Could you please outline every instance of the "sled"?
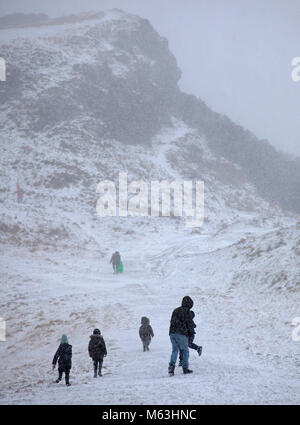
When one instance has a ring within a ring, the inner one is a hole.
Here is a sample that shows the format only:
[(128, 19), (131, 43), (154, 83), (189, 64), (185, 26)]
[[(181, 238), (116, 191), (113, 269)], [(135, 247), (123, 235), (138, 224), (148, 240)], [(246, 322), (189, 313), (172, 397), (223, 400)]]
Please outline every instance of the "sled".
[(123, 271), (124, 270), (122, 261), (121, 261), (118, 267), (118, 273), (122, 273)]

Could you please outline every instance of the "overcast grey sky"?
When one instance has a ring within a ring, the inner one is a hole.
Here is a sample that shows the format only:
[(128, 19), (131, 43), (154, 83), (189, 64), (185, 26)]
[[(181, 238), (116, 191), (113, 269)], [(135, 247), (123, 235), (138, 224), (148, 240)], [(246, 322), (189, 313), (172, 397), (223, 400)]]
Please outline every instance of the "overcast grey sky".
[(117, 7), (148, 18), (159, 33), (169, 39), (170, 48), (175, 55), (183, 74), (180, 84), (182, 90), (197, 95), (216, 111), (226, 114), (236, 122), (253, 131), (258, 137), (267, 139), (278, 149), (300, 156), (300, 82), (293, 82), (291, 76), (291, 61), (293, 57), (300, 56), (300, 0), (9, 0), (0, 0), (0, 16), (14, 12), (45, 12), (51, 17), (91, 10), (99, 10)]

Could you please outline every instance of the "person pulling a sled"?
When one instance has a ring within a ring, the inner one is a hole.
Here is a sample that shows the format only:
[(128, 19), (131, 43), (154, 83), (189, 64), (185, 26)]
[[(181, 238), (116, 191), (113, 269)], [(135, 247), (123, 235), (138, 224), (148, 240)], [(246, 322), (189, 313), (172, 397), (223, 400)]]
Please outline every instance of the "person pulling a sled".
[(181, 307), (176, 308), (173, 312), (171, 317), (169, 333), (172, 346), (172, 352), (168, 369), (170, 376), (174, 376), (175, 365), (177, 360), (178, 352), (182, 350), (182, 360), (183, 374), (188, 374), (194, 372), (188, 368), (189, 364), (188, 365), (189, 353), (188, 341), (190, 322), (190, 310), (193, 306), (193, 300), (189, 296), (185, 296), (182, 300)]
[(139, 335), (142, 341), (143, 345), (143, 351), (149, 351), (149, 346), (151, 342), (151, 338), (155, 336), (154, 335), (153, 330), (150, 324), (150, 320), (146, 317), (142, 317), (141, 320), (141, 325), (139, 329)]
[(94, 378), (98, 377), (97, 376), (97, 371), (99, 376), (102, 376), (101, 370), (102, 372), (103, 359), (107, 354), (106, 345), (102, 335), (101, 334), (100, 330), (96, 328), (93, 332), (93, 333), (90, 337), (90, 339), (88, 347), (89, 356), (92, 358), (94, 367)]
[(121, 257), (119, 252), (117, 250), (112, 256), (110, 262), (112, 264), (114, 273), (118, 273), (118, 269), (120, 265), (121, 261)]
[(68, 341), (67, 335), (63, 334), (61, 338), (61, 341), (59, 346), (55, 354), (52, 363), (53, 370), (55, 367), (58, 360), (58, 368), (59, 376), (55, 383), (58, 383), (61, 381), (63, 373), (65, 373), (65, 382), (67, 386), (70, 386), (69, 378), (70, 370), (72, 366), (72, 345), (69, 344)]

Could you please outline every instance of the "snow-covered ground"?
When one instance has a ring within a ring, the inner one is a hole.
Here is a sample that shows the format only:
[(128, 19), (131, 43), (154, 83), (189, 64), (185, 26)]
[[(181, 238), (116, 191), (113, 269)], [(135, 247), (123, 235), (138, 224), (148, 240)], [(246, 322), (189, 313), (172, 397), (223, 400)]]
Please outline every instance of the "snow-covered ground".
[[(1, 246), (0, 251), (1, 289), (0, 316), (6, 320), (7, 340), (0, 343), (1, 365), (0, 404), (25, 404), (110, 404), (271, 403), (298, 403), (300, 399), (299, 354), (300, 344), (292, 340), (292, 320), (299, 315), (299, 264), (300, 242), (297, 219), (260, 199), (250, 185), (240, 187), (222, 182), (222, 175), (213, 175), (219, 163), (214, 159), (202, 140), (181, 124), (174, 122), (174, 128), (166, 129), (154, 139), (151, 147), (129, 146), (116, 164), (116, 153), (122, 147), (118, 142), (111, 143), (99, 154), (99, 147), (86, 144), (79, 153), (65, 155), (57, 146), (27, 142), (32, 148), (23, 158), (23, 187), (25, 191), (24, 203), (18, 205), (14, 200), (13, 187), (6, 197), (2, 192), (0, 227)], [(183, 219), (155, 217), (96, 217), (96, 183), (106, 175), (114, 177), (117, 171), (128, 171), (130, 178), (179, 180), (197, 170), (197, 159), (186, 161), (186, 156), (196, 146), (202, 147), (203, 166), (201, 170), (205, 184), (205, 221), (202, 229), (187, 228)], [(195, 351), (190, 352), (190, 366), (194, 371), (192, 376), (184, 376), (178, 367), (174, 379), (168, 376), (167, 369), (171, 351), (168, 331), (171, 314), (186, 294), (193, 298), (197, 327), (196, 342), (204, 347), (200, 359)], [(73, 348), (73, 367), (71, 371), (71, 388), (55, 383), (57, 371), (51, 371), (51, 363), (62, 333), (67, 333)], [(104, 376), (95, 380), (87, 348), (90, 335), (95, 327), (100, 327), (107, 343), (108, 355), (104, 363)], [(83, 172), (92, 179), (87, 186), (47, 187), (45, 180), (59, 175), (57, 166), (66, 167), (74, 165), (75, 176)], [(149, 317), (155, 333), (150, 352), (144, 353), (138, 335), (140, 320), (145, 315)], [(14, 161), (21, 156), (16, 145), (12, 143), (6, 147), (3, 163), (8, 187), (13, 186), (9, 176), (14, 175)], [(109, 264), (110, 254), (118, 248), (126, 265), (124, 274), (115, 277)], [(101, 173), (97, 173), (94, 162), (99, 156)], [(33, 153), (43, 151), (40, 158)]]
[[(24, 248), (9, 247), (1, 248), (2, 291), (1, 313), (7, 321), (7, 341), (0, 343), (1, 357), (1, 404), (130, 404), (239, 403), (296, 403), (300, 402), (299, 355), (300, 345), (292, 340), (291, 320), (299, 314), (299, 292), (284, 291), (279, 293), (255, 282), (252, 287), (241, 282), (232, 283), (235, 270), (234, 261), (229, 261), (228, 252), (234, 241), (238, 242), (244, 233), (240, 230), (229, 234), (211, 235), (207, 234), (186, 236), (169, 232), (163, 218), (157, 218), (158, 232), (146, 232), (140, 238), (123, 240), (108, 231), (105, 222), (100, 222), (102, 247), (119, 247), (125, 264), (125, 273), (113, 276), (108, 255), (100, 256), (89, 250), (38, 250), (31, 252)], [(194, 301), (197, 327), (196, 342), (203, 346), (203, 355), (199, 358), (195, 350), (190, 352), (190, 366), (195, 372), (186, 377), (178, 367), (174, 378), (168, 376), (167, 369), (171, 348), (168, 333), (169, 320), (173, 309), (178, 306), (185, 295), (190, 295)], [(57, 371), (51, 371), (51, 361), (62, 333), (67, 333), (73, 348), (73, 367), (71, 371), (71, 387), (55, 383)], [(108, 355), (104, 363), (104, 377), (94, 379), (91, 361), (88, 356), (87, 347), (90, 335), (95, 327), (100, 328), (107, 343)], [(142, 315), (150, 317), (155, 335), (149, 352), (144, 353), (137, 333)]]
[[(133, 135), (147, 130), (150, 112), (155, 113), (167, 80), (173, 79), (174, 91), (180, 75), (163, 39), (142, 20), (117, 11), (88, 18), (81, 16), (30, 28), (1, 30), (1, 47), (9, 68), (4, 101), (0, 113), (2, 149), (0, 159), (0, 317), (5, 318), (7, 330), (6, 341), (0, 342), (0, 404), (101, 404), (300, 403), (299, 358), (300, 343), (292, 340), (292, 320), (300, 315), (300, 235), (299, 218), (260, 197), (241, 167), (212, 152), (204, 136), (167, 111), (167, 119), (155, 127), (143, 144), (134, 139), (132, 144), (124, 144), (112, 131), (123, 115), (123, 124), (116, 134), (122, 135), (126, 127), (123, 113), (128, 106), (139, 105), (147, 112), (136, 121), (129, 115)], [(120, 172), (128, 173), (128, 181), (201, 180), (205, 185), (205, 220), (202, 228), (187, 228), (182, 218), (120, 217), (99, 218), (96, 213), (96, 186), (102, 179), (117, 181)], [(203, 355), (199, 358), (195, 351), (190, 352), (190, 366), (195, 373), (185, 377), (179, 367), (171, 379), (167, 373), (171, 350), (168, 332), (171, 314), (186, 294), (193, 298), (197, 333), (195, 342), (203, 346)], [(63, 333), (67, 334), (73, 347), (73, 367), (71, 371), (71, 388), (55, 383), (57, 371), (51, 369), (52, 359)], [(87, 348), (90, 335), (95, 327), (100, 327), (107, 344), (108, 355), (104, 363), (104, 377), (95, 379)], [(142, 315), (149, 317), (155, 333), (149, 352), (143, 353), (138, 331)], [(126, 271), (120, 275), (113, 275), (109, 260), (114, 250), (120, 250)], [(123, 88), (123, 97), (111, 106), (111, 97), (116, 87)], [(24, 202), (17, 205), (15, 188), (18, 182), (24, 192)], [(112, 109), (109, 116), (97, 109), (103, 105), (103, 98)], [(154, 41), (159, 52), (151, 50)], [(157, 96), (151, 97), (156, 86)]]

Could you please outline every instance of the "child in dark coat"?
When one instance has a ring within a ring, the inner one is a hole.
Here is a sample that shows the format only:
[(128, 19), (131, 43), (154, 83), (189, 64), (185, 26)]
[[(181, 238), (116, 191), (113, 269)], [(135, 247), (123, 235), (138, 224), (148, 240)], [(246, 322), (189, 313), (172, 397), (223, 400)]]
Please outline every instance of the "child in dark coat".
[(94, 367), (94, 378), (98, 377), (97, 376), (97, 370), (99, 375), (99, 376), (103, 376), (101, 372), (103, 363), (103, 359), (107, 354), (106, 345), (104, 340), (99, 329), (96, 328), (93, 332), (93, 333), (90, 337), (90, 339), (88, 347), (89, 356), (92, 358)]
[(152, 328), (150, 324), (150, 320), (146, 317), (142, 317), (141, 320), (141, 325), (139, 329), (139, 335), (142, 341), (143, 345), (143, 351), (149, 351), (149, 347), (151, 340), (152, 337), (154, 337), (154, 334)]
[(57, 362), (58, 360), (58, 368), (59, 376), (57, 380), (56, 379), (56, 383), (60, 382), (62, 378), (63, 372), (65, 373), (65, 382), (67, 386), (70, 386), (69, 378), (70, 370), (72, 366), (72, 347), (73, 346), (69, 345), (67, 335), (63, 334), (61, 340), (61, 342), (54, 356), (52, 363), (53, 369), (55, 368)]
[[(199, 356), (201, 355), (202, 351), (202, 347), (197, 345), (193, 343), (195, 336), (196, 332), (195, 331), (196, 325), (194, 321), (195, 314), (194, 312), (190, 310), (189, 313), (190, 317), (188, 329), (188, 344), (189, 348), (196, 350)], [(180, 350), (179, 359), (179, 366), (182, 366), (182, 353)]]

